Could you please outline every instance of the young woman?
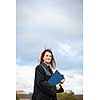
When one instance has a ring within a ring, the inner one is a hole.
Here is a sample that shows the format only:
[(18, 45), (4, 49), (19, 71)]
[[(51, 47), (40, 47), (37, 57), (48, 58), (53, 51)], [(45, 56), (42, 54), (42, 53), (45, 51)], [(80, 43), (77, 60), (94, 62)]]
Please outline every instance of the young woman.
[[(48, 81), (52, 74), (53, 74), (53, 70), (55, 69), (56, 65), (54, 57), (52, 51), (50, 49), (46, 49), (42, 52), (40, 60), (40, 64), (35, 68), (35, 74), (34, 87), (34, 91), (32, 95), (32, 100), (57, 100), (57, 98), (56, 93), (58, 92), (62, 92), (64, 91), (61, 85), (62, 84), (57, 83), (59, 84), (53, 85), (49, 84)], [(60, 81), (63, 83), (64, 81), (65, 80)]]

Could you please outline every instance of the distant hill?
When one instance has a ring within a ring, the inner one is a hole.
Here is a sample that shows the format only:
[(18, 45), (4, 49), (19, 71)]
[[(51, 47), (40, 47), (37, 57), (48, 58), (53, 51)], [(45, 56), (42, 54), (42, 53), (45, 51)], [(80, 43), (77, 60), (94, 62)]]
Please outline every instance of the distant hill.
[(30, 94), (19, 94), (19, 97), (22, 99), (30, 99), (32, 95), (32, 93), (28, 93)]
[[(30, 93), (26, 93), (25, 91), (17, 91), (16, 93), (18, 94), (21, 100), (28, 99), (30, 99), (32, 95), (31, 91)], [(75, 95), (77, 100), (83, 100), (83, 95)]]
[(16, 92), (20, 98), (21, 99), (30, 99), (32, 95), (31, 91), (30, 93), (26, 93), (25, 91), (18, 91)]
[(83, 100), (83, 95), (76, 95), (77, 100)]

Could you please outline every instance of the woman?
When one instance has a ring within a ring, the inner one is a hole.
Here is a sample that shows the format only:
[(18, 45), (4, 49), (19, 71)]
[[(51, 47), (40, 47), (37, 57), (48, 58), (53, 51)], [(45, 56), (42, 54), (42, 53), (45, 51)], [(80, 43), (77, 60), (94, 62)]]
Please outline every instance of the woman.
[[(56, 93), (58, 92), (62, 92), (64, 91), (60, 83), (55, 85), (52, 85), (48, 83), (49, 78), (50, 78), (53, 73), (54, 68), (55, 70), (56, 65), (52, 51), (50, 49), (46, 49), (42, 52), (40, 60), (40, 64), (36, 67), (35, 72), (34, 88), (34, 92), (32, 96), (32, 100), (57, 100)], [(63, 83), (64, 81), (65, 80), (60, 81)]]

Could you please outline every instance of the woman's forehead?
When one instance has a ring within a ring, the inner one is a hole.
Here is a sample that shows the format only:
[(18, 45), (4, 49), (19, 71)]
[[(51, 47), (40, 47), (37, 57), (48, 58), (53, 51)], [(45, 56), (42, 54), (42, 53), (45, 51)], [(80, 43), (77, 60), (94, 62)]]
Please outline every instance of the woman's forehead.
[(47, 52), (46, 50), (45, 55), (53, 55), (48, 51)]

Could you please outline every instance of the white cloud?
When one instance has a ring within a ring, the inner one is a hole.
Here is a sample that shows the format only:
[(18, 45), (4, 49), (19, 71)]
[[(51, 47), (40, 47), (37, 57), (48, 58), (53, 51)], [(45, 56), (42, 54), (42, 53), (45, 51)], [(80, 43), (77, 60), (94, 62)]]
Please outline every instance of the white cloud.
[[(27, 4), (22, 5), (18, 5), (17, 12), (18, 12), (17, 17), (18, 20), (17, 20), (19, 24), (19, 26), (21, 25), (25, 27), (25, 26), (30, 27), (32, 27), (37, 30), (45, 29), (49, 30), (53, 30), (57, 31), (58, 30), (66, 33), (67, 34), (80, 34), (81, 31), (82, 33), (82, 19), (81, 22), (79, 18), (78, 21), (76, 17), (73, 17), (77, 15), (75, 14), (73, 16), (69, 14), (72, 13), (75, 13), (74, 9), (71, 13), (70, 10), (66, 10), (69, 9), (71, 9), (71, 6), (63, 7), (55, 5), (46, 5), (45, 3), (43, 4), (37, 3), (39, 4), (37, 4), (33, 6), (32, 5), (30, 6)], [(78, 7), (76, 6), (72, 6), (76, 8)], [(80, 17), (79, 14), (78, 16)], [(79, 13), (80, 15), (80, 12)]]
[(53, 7), (44, 7), (40, 9), (39, 12), (33, 13), (32, 17), (33, 16), (32, 20), (33, 18), (33, 24), (35, 22), (37, 24), (43, 26), (47, 28), (47, 27), (51, 29), (58, 29), (56, 28), (60, 29), (58, 28), (62, 29), (64, 27), (66, 20), (66, 16), (65, 16), (62, 14), (60, 14), (60, 9), (59, 8), (57, 9)]
[(80, 75), (77, 71), (71, 70), (66, 71), (68, 70), (65, 71), (64, 69), (63, 71), (61, 71), (64, 75), (66, 80), (64, 84), (63, 85), (63, 86), (66, 92), (66, 90), (71, 90), (76, 94), (82, 94), (83, 92), (83, 77), (81, 73)]
[(34, 78), (35, 72), (35, 68), (32, 66), (26, 66), (16, 65), (16, 90), (21, 90), (32, 91), (33, 90)]
[(65, 56), (73, 57), (77, 56), (80, 52), (80, 49), (79, 48), (75, 48), (74, 45), (76, 44), (72, 45), (67, 43), (68, 42), (64, 43), (59, 42), (58, 44), (58, 48), (57, 49), (59, 53)]

